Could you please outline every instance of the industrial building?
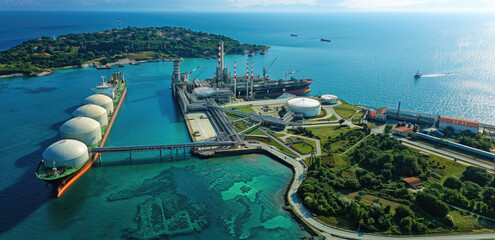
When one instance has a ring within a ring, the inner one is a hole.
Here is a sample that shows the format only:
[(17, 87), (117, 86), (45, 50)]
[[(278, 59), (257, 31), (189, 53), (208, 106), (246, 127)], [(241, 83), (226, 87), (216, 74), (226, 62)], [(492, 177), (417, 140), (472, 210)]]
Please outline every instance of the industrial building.
[(93, 94), (85, 99), (83, 102), (83, 104), (94, 104), (102, 107), (106, 110), (108, 115), (112, 114), (114, 109), (113, 108), (113, 100), (109, 97), (105, 95), (101, 94)]
[(334, 95), (333, 95), (325, 94), (327, 95), (322, 95), (320, 98), (321, 103), (324, 104), (333, 105), (338, 103), (338, 97)]
[(298, 114), (303, 114), (304, 117), (312, 117), (317, 116), (320, 114), (321, 110), (321, 103), (316, 100), (308, 98), (292, 98), (287, 101), (287, 111), (291, 111)]
[(82, 106), (75, 110), (72, 114), (73, 117), (81, 117), (79, 116), (90, 118), (96, 120), (101, 126), (102, 127), (106, 126), (108, 123), (108, 114), (106, 110), (102, 107), (94, 104), (87, 104)]
[(102, 139), (101, 128), (100, 123), (93, 119), (85, 117), (78, 117), (69, 120), (62, 125), (59, 130), (60, 131), (60, 135), (62, 139), (72, 139), (77, 140), (83, 143), (88, 146), (98, 143)]
[(441, 131), (448, 127), (452, 127), (456, 133), (461, 132), (467, 130), (473, 133), (478, 133), (480, 123), (476, 121), (462, 119), (450, 117), (442, 116), (440, 116), (438, 120), (438, 127)]
[(44, 164), (46, 168), (57, 168), (62, 167), (69, 168), (78, 166), (84, 163), (89, 157), (88, 150), (87, 146), (83, 143), (79, 141), (71, 139), (65, 139), (56, 142), (52, 144), (43, 152), (42, 157), (42, 164)]

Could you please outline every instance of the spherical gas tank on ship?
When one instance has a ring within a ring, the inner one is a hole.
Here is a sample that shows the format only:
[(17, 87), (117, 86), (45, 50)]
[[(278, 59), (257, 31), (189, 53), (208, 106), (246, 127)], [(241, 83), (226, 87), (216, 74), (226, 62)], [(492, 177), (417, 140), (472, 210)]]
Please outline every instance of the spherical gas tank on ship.
[(71, 139), (64, 139), (50, 145), (42, 154), (42, 158), (46, 167), (56, 167), (54, 168), (63, 167), (75, 167), (80, 165), (84, 163), (89, 157), (88, 149), (86, 145), (79, 141)]
[(85, 145), (89, 146), (97, 143), (101, 140), (102, 136), (100, 123), (93, 119), (85, 117), (77, 117), (72, 119), (71, 119), (64, 123), (59, 129), (61, 138), (64, 139), (72, 139), (77, 140), (84, 143)]
[(94, 104), (102, 107), (106, 110), (109, 115), (113, 113), (113, 100), (109, 97), (105, 95), (99, 94), (95, 94), (86, 98), (83, 102), (83, 104)]
[(102, 107), (98, 105), (92, 104), (87, 104), (82, 106), (75, 110), (72, 114), (73, 117), (80, 117), (78, 116), (87, 117), (93, 119), (99, 122), (102, 127), (106, 126), (108, 123), (108, 114), (106, 110)]

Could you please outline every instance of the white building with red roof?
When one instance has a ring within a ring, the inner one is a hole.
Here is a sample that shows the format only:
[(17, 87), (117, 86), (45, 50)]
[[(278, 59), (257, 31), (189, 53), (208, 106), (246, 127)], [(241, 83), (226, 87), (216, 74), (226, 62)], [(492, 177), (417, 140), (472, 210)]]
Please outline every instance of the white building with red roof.
[(439, 116), (441, 117), (438, 119), (439, 125), (439, 130), (443, 130), (448, 127), (452, 127), (453, 128), (455, 132), (460, 132), (466, 130), (468, 130), (476, 134), (479, 130), (479, 122), (475, 121), (462, 119), (443, 116)]
[(409, 134), (411, 131), (412, 130), (407, 127), (398, 127), (394, 129), (393, 130), (393, 134), (396, 135), (400, 136), (405, 137), (409, 136)]

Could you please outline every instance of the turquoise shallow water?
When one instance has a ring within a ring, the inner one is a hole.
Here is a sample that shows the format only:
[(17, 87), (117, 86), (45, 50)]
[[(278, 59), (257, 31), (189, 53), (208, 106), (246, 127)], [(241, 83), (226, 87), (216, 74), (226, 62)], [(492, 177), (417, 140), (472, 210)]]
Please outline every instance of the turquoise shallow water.
[[(102, 167), (94, 167), (59, 199), (50, 198), (48, 189), (34, 177), (34, 169), (43, 149), (58, 138), (56, 128), (70, 117), (69, 113), (90, 93), (89, 87), (96, 83), (99, 76), (110, 71), (84, 70), (66, 70), (47, 77), (36, 79), (12, 79), (4, 81), (4, 94), (11, 102), (3, 102), (2, 106), (8, 125), (15, 126), (28, 125), (1, 137), (3, 141), (17, 137), (19, 132), (24, 132), (26, 139), (17, 143), (11, 148), (2, 148), (2, 159), (16, 159), (20, 160), (0, 163), (6, 168), (15, 170), (6, 173), (9, 177), (2, 183), (2, 215), (1, 219), (2, 239), (38, 238), (69, 239), (99, 239), (126, 238), (143, 229), (136, 220), (140, 215), (139, 209), (151, 201), (163, 200), (163, 207), (169, 210), (167, 218), (174, 218), (173, 214), (187, 211), (190, 216), (202, 217), (200, 227), (192, 233), (173, 235), (172, 239), (262, 239), (269, 236), (278, 239), (296, 239), (306, 234), (282, 207), (284, 192), (292, 176), (292, 170), (267, 157), (259, 155), (225, 157), (208, 160), (199, 160), (179, 152), (179, 157), (172, 161), (168, 152), (164, 152), (161, 161), (158, 152), (133, 154), (133, 165), (129, 165), (129, 156), (125, 154), (104, 154)], [(182, 116), (172, 101), (169, 88), (171, 63), (151, 63), (121, 68), (128, 82), (128, 93), (111, 133), (107, 146), (115, 146), (190, 142)], [(33, 153), (23, 156), (28, 150), (13, 152), (9, 150), (31, 147)], [(145, 219), (161, 219), (156, 215), (143, 215)], [(27, 105), (22, 109), (17, 109), (17, 105)], [(230, 192), (228, 197), (224, 197), (224, 192)], [(21, 121), (22, 116), (26, 116), (25, 122)]]

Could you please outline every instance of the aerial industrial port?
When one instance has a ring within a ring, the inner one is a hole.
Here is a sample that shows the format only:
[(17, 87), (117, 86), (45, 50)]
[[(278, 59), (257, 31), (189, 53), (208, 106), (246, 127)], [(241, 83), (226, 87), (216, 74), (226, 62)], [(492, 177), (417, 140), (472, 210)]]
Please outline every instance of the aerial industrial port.
[[(484, 157), (490, 160), (495, 159), (495, 154), (434, 137), (430, 133), (442, 134), (439, 130), (451, 128), (458, 132), (467, 130), (476, 133), (482, 131), (495, 132), (495, 126), (472, 121), (404, 110), (397, 108), (358, 107), (347, 104), (334, 95), (310, 96), (297, 96), (310, 92), (311, 79), (270, 79), (267, 74), (270, 67), (264, 68), (261, 76), (254, 74), (254, 63), (247, 60), (246, 75), (237, 75), (237, 61), (235, 64), (233, 77), (224, 63), (223, 41), (218, 48), (218, 65), (214, 76), (203, 80), (188, 78), (193, 71), (181, 72), (180, 66), (182, 58), (173, 59), (173, 69), (170, 88), (175, 102), (180, 108), (192, 142), (164, 145), (109, 147), (103, 147), (126, 94), (126, 82), (121, 72), (114, 72), (108, 82), (103, 81), (93, 90), (97, 93), (83, 100), (85, 105), (80, 107), (72, 114), (74, 118), (69, 120), (59, 128), (61, 140), (46, 148), (36, 171), (36, 176), (55, 187), (58, 198), (97, 161), (101, 161), (101, 153), (127, 152), (132, 164), (132, 152), (147, 151), (159, 151), (162, 158), (162, 151), (169, 151), (171, 160), (180, 156), (179, 149), (186, 157), (186, 150), (190, 150), (191, 155), (201, 158), (252, 153), (265, 154), (288, 166), (295, 172), (286, 196), (286, 209), (292, 212), (308, 230), (314, 234), (326, 236), (329, 232), (336, 231), (339, 236), (347, 236), (348, 233), (323, 225), (309, 214), (296, 194), (311, 161), (316, 161), (314, 157), (322, 155), (322, 145), (316, 138), (291, 134), (280, 136), (277, 132), (286, 132), (289, 126), (293, 133), (312, 126), (328, 126), (332, 124), (343, 124), (349, 128), (369, 129), (368, 121), (375, 123), (393, 122), (399, 125), (392, 132), (407, 145), (445, 156), (471, 163), (485, 168), (489, 165), (468, 159), (465, 155), (428, 148), (427, 145), (405, 139), (411, 134), (421, 140), (439, 143), (452, 148)], [(202, 224), (200, 219), (193, 220), (189, 215), (189, 224), (178, 232), (191, 232)], [(141, 221), (147, 224), (157, 217), (150, 212), (142, 210), (139, 214)], [(312, 151), (304, 153), (293, 147), (298, 144), (309, 145)], [(162, 223), (167, 226), (180, 225), (172, 220)], [(384, 128), (374, 128), (375, 133), (382, 133)], [(420, 126), (427, 127), (422, 134), (418, 132)], [(147, 236), (146, 232), (138, 232), (140, 237)], [(164, 230), (163, 235), (175, 234)], [(346, 110), (350, 116), (344, 117)]]

